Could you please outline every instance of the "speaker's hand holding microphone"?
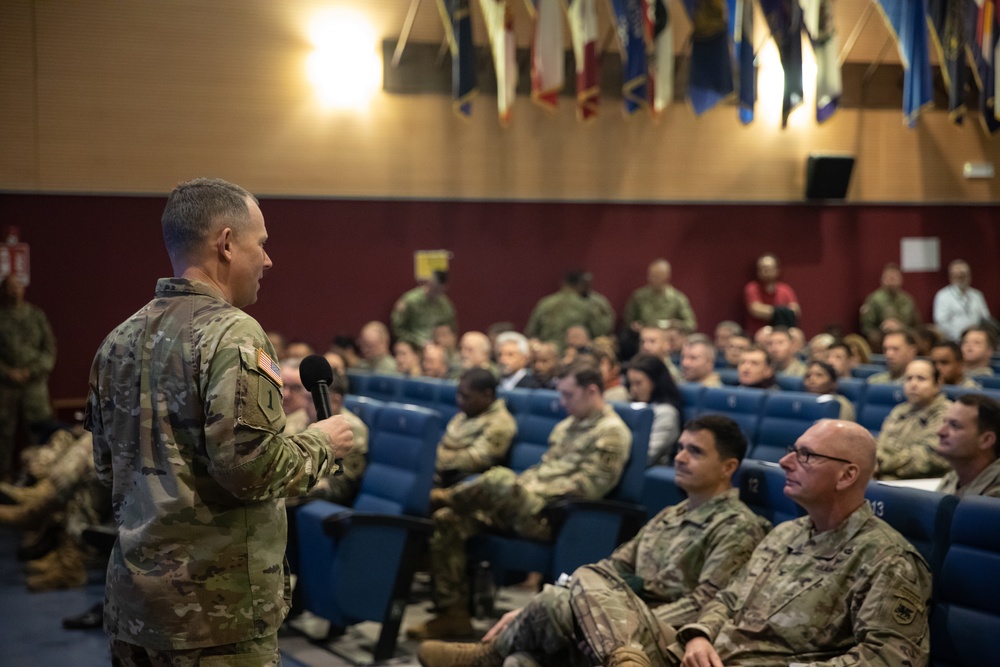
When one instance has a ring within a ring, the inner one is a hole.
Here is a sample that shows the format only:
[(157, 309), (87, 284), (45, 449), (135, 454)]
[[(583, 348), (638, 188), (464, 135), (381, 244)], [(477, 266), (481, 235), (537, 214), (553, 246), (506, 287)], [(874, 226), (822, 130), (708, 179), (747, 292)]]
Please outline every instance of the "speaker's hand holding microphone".
[(347, 421), (339, 415), (331, 417), (329, 393), (328, 388), (333, 379), (332, 369), (324, 357), (314, 354), (303, 359), (300, 365), (300, 374), (303, 385), (312, 395), (317, 414), (318, 420), (313, 426), (327, 434), (331, 441), (330, 453), (335, 459), (338, 466), (337, 474), (341, 474), (343, 470), (342, 459), (350, 450), (353, 445), (353, 436)]

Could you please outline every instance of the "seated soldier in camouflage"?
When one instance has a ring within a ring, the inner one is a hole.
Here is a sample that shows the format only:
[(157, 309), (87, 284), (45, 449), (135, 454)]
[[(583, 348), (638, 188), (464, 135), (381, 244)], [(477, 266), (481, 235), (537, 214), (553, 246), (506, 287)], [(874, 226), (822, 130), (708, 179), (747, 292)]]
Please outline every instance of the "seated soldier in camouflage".
[(476, 368), (465, 371), (462, 375), (456, 391), (456, 402), (461, 411), (448, 422), (445, 433), (438, 445), (436, 464), (435, 483), (439, 486), (450, 486), (472, 473), (484, 472), (504, 459), (517, 431), (516, 422), (507, 409), (504, 400), (496, 397), (497, 379), (486, 369)]
[(878, 437), (878, 478), (884, 480), (927, 478), (941, 477), (950, 470), (950, 464), (935, 451), (938, 440), (937, 433), (944, 421), (944, 415), (950, 402), (941, 391), (939, 371), (930, 360), (919, 359), (909, 363), (904, 373), (904, 391), (907, 401), (894, 407), (884, 421)]
[(549, 437), (549, 448), (539, 463), (518, 474), (508, 468), (495, 466), (476, 479), (450, 487), (437, 501), (444, 506), (433, 513), (434, 531), (430, 541), (430, 560), (438, 615), (427, 623), (407, 630), (409, 637), (422, 639), (471, 636), (472, 628), (468, 608), (468, 583), (466, 577), (466, 540), (487, 527), (512, 531), (520, 536), (544, 540), (551, 536), (551, 526), (543, 511), (548, 502), (558, 498), (600, 499), (616, 486), (630, 455), (632, 434), (613, 408), (604, 402), (601, 373), (590, 364), (582, 364), (563, 370), (558, 386), (561, 401), (569, 416), (554, 427)]
[(785, 494), (805, 509), (808, 515), (779, 525), (757, 546), (744, 570), (703, 609), (697, 621), (679, 628), (676, 642), (661, 656), (634, 665), (679, 665), (686, 667), (759, 667), (770, 665), (925, 667), (929, 657), (928, 602), (931, 595), (931, 577), (927, 563), (899, 533), (874, 515), (863, 494), (875, 468), (875, 442), (870, 433), (855, 423), (823, 419), (804, 433), (780, 463), (786, 474)]
[(1000, 497), (1000, 403), (982, 394), (965, 394), (958, 397), (948, 408), (944, 416), (944, 422), (937, 434), (939, 439), (936, 450), (953, 468), (942, 479), (936, 491), (960, 496), (977, 495)]
[(739, 425), (723, 415), (706, 415), (685, 425), (675, 463), (677, 485), (687, 492), (687, 499), (658, 513), (633, 539), (617, 549), (608, 559), (576, 569), (568, 587), (546, 586), (525, 608), (508, 614), (487, 634), (482, 643), (454, 644), (432, 641), (423, 643), (418, 656), (425, 667), (478, 664), (534, 664), (555, 665), (628, 664), (636, 652), (655, 655), (669, 646), (661, 629), (675, 627), (695, 620), (702, 606), (720, 590), (745, 563), (770, 526), (740, 501), (730, 481), (748, 447)]
[(26, 555), (41, 544), (40, 536), (51, 537), (54, 548), (47, 552), (27, 555), (27, 585), (33, 591), (80, 587), (87, 584), (85, 552), (81, 537), (84, 528), (100, 521), (99, 510), (95, 501), (91, 482), (95, 481), (92, 439), (90, 434), (81, 430), (75, 433), (52, 422), (57, 427), (43, 444), (28, 448), (22, 452), (23, 467), (36, 482), (31, 486), (20, 487), (0, 482), (0, 492), (13, 503), (0, 505), (0, 524), (23, 529), (25, 533)]

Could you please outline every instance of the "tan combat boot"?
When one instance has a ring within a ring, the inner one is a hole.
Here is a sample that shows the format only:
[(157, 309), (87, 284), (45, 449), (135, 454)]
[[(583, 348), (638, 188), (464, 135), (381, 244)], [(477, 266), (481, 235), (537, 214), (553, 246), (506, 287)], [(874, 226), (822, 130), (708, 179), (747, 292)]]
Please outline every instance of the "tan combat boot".
[(642, 651), (638, 649), (623, 646), (615, 649), (609, 657), (606, 663), (606, 667), (652, 667), (652, 664), (648, 656)]
[(59, 560), (59, 549), (54, 549), (40, 558), (28, 561), (26, 567), (26, 571), (30, 574), (36, 574), (41, 573), (58, 566)]
[(466, 638), (474, 636), (474, 631), (468, 611), (464, 605), (454, 605), (441, 611), (439, 615), (423, 624), (406, 629), (406, 635), (412, 639), (421, 639)]
[(452, 643), (431, 640), (423, 642), (420, 646), (417, 657), (422, 667), (501, 667), (504, 659), (496, 652), (494, 642)]
[(71, 538), (64, 535), (59, 546), (54, 552), (56, 556), (52, 566), (40, 572), (29, 574), (27, 578), (27, 586), (30, 591), (37, 592), (51, 590), (84, 587), (87, 583), (87, 577), (84, 553), (80, 546)]

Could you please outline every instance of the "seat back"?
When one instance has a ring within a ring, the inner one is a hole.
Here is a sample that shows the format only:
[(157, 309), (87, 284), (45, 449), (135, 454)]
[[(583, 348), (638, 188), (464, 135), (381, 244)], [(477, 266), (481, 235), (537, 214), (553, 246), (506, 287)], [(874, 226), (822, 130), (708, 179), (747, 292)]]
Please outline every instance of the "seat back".
[(402, 387), (404, 380), (403, 376), (374, 374), (369, 377), (366, 390), (368, 396), (380, 400), (390, 402), (401, 402)]
[(436, 410), (439, 403), (439, 396), (442, 386), (450, 383), (445, 380), (434, 378), (403, 378), (400, 389), (400, 394), (396, 401)]
[(738, 387), (724, 387), (722, 388), (706, 388), (702, 401), (703, 408), (701, 413), (712, 413), (725, 415), (737, 422), (749, 442), (754, 443), (763, 409), (764, 402), (769, 392), (767, 390)]
[(1000, 556), (1000, 499), (980, 496), (963, 497), (954, 513), (950, 533), (950, 544), (936, 581), (935, 604), (930, 621), (932, 662), (936, 667), (960, 667), (997, 664), (997, 639), (1000, 635)]
[(533, 390), (523, 388), (516, 388), (508, 390), (499, 390), (498, 396), (503, 399), (509, 412), (515, 417), (520, 414), (526, 414), (528, 411), (528, 404)]
[(641, 498), (641, 505), (646, 508), (647, 518), (650, 519), (666, 507), (678, 504), (686, 498), (686, 493), (674, 483), (676, 471), (673, 466), (657, 465), (645, 470)]
[(947, 547), (952, 518), (959, 499), (955, 496), (892, 485), (881, 482), (871, 482), (867, 487), (865, 495), (875, 515), (884, 520), (906, 538), (928, 562), (935, 576), (943, 561)]
[(705, 386), (695, 383), (687, 383), (685, 382), (678, 385), (683, 401), (683, 411), (682, 420), (685, 422), (698, 416), (702, 410), (702, 403), (705, 390)]
[(804, 378), (801, 376), (787, 375), (780, 373), (775, 375), (775, 380), (777, 384), (782, 390), (789, 391), (800, 392), (804, 391)]
[(740, 499), (757, 514), (766, 518), (774, 525), (796, 518), (805, 514), (804, 510), (784, 494), (785, 473), (777, 463), (745, 459), (736, 474), (736, 484), (740, 491)]
[(876, 364), (859, 364), (851, 369), (851, 373), (852, 377), (864, 379), (868, 377), (885, 371), (886, 367), (884, 365)]
[(551, 390), (532, 390), (527, 402), (527, 410), (514, 416), (518, 427), (518, 434), (511, 447), (509, 458), (509, 468), (519, 473), (537, 463), (548, 449), (548, 437), (554, 426), (566, 417), (566, 413), (561, 405), (558, 392)]
[(854, 404), (856, 414), (860, 405), (864, 399), (867, 387), (867, 384), (862, 378), (838, 378), (838, 393), (844, 396)]
[(426, 514), (434, 470), (438, 437), (441, 427), (441, 417), (437, 412), (416, 406), (386, 405), (378, 412), (374, 433), (369, 443), (368, 461), (354, 505), (355, 511), (422, 516)]
[(723, 368), (716, 371), (723, 383), (728, 386), (735, 386), (739, 384), (738, 373), (737, 369), (733, 368)]
[(434, 409), (440, 413), (446, 424), (453, 416), (459, 412), (456, 401), (457, 387), (457, 382), (451, 381), (446, 381), (438, 388), (437, 403)]
[(643, 474), (646, 468), (648, 449), (654, 413), (651, 407), (646, 406), (634, 407), (628, 403), (617, 402), (612, 404), (615, 410), (625, 423), (632, 435), (631, 454), (618, 484), (609, 494), (607, 498), (624, 502), (640, 504), (643, 482)]
[(369, 439), (374, 438), (379, 413), (386, 404), (382, 401), (364, 396), (346, 395), (343, 399), (344, 407), (361, 419), (369, 429)]
[(974, 378), (980, 383), (984, 389), (1000, 390), (1000, 375), (993, 375), (991, 376), (981, 376)]
[(353, 369), (348, 369), (345, 374), (348, 381), (349, 393), (360, 396), (368, 396), (368, 385), (371, 375), (370, 373)]
[(787, 447), (792, 444), (813, 424), (819, 419), (839, 417), (840, 403), (833, 396), (820, 396), (810, 393), (790, 392), (771, 392), (763, 405), (763, 416), (760, 423), (755, 443), (747, 457), (754, 459), (776, 462), (787, 452)]
[(857, 422), (876, 435), (880, 432), (884, 420), (896, 405), (906, 400), (903, 391), (903, 386), (898, 384), (876, 384), (867, 386), (864, 400), (859, 407), (857, 414)]

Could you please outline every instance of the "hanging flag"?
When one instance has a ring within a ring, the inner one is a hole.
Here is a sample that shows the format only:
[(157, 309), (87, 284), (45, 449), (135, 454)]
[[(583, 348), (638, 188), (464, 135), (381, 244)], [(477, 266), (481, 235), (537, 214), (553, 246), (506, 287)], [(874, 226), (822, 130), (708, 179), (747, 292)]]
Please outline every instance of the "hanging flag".
[(693, 25), (689, 88), (688, 95), (696, 114), (700, 115), (711, 109), (734, 92), (731, 45), (728, 29), (726, 0), (684, 0), (684, 4)]
[(839, 62), (839, 48), (833, 16), (833, 0), (801, 0), (804, 24), (810, 37), (817, 67), (816, 84), (816, 121), (822, 123), (836, 111), (842, 91), (842, 80)]
[(896, 39), (905, 70), (904, 75), (903, 108), (904, 120), (910, 127), (914, 127), (918, 116), (924, 109), (932, 104), (933, 96), (932, 79), (929, 58), (928, 31), (926, 18), (927, 14), (927, 0), (877, 0), (885, 21)]
[(801, 49), (802, 13), (798, 0), (760, 0), (760, 5), (765, 15), (773, 37), (778, 48), (784, 74), (784, 89), (782, 109), (782, 127), (786, 127), (790, 112), (803, 102), (802, 54)]
[(644, 20), (649, 68), (649, 87), (653, 113), (659, 113), (673, 101), (675, 58), (673, 47), (673, 37), (668, 10), (664, 0), (646, 0), (645, 22)]
[(533, 0), (535, 26), (532, 47), (531, 73), (532, 89), (532, 100), (548, 110), (555, 110), (558, 102), (558, 95), (564, 85), (563, 25), (561, 0)]
[(1000, 59), (1000, 25), (998, 25), (997, 8), (995, 0), (968, 0), (966, 7), (965, 36), (974, 64), (972, 71), (979, 89), (979, 110), (984, 130), (990, 135), (996, 134), (1000, 129), (1000, 120), (996, 100), (996, 91), (999, 86), (1000, 68), (995, 67)]
[(505, 126), (509, 124), (516, 95), (518, 72), (516, 57), (516, 36), (514, 32), (513, 7), (510, 0), (480, 0), (491, 46), (497, 83), (498, 112), (501, 125)]
[(730, 27), (738, 69), (737, 87), (739, 107), (739, 118), (745, 126), (753, 121), (756, 96), (756, 87), (757, 69), (754, 50), (753, 35), (753, 0), (729, 0), (729, 17)]
[(476, 85), (476, 55), (472, 37), (472, 26), (469, 0), (438, 0), (438, 6), (452, 58), (452, 76), (453, 110), (459, 117), (468, 118), (472, 113), (472, 99), (478, 92)]
[(967, 109), (964, 102), (965, 88), (967, 79), (966, 70), (967, 48), (965, 34), (965, 10), (967, 0), (928, 0), (927, 17), (931, 39), (938, 54), (941, 74), (948, 92), (949, 104), (949, 118), (953, 123), (962, 124)]
[(613, 5), (616, 17), (617, 29), (623, 52), (623, 79), (622, 90), (626, 114), (632, 114), (648, 105), (647, 74), (647, 64), (644, 20), (644, 0), (614, 0)]
[(588, 120), (597, 115), (599, 102), (599, 90), (597, 69), (596, 46), (598, 32), (595, 0), (569, 0), (568, 14), (574, 53), (577, 80), (576, 84), (578, 117), (582, 120)]

